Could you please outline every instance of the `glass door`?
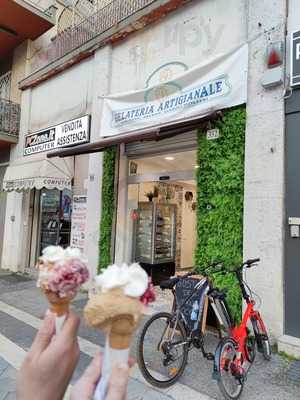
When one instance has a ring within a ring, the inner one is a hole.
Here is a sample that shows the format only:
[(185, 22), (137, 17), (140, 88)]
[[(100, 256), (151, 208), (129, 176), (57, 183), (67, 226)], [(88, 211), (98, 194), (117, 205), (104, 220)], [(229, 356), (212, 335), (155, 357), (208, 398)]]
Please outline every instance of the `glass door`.
[(72, 201), (72, 196), (71, 191), (67, 190), (63, 190), (61, 193), (60, 216), (59, 234), (58, 239), (58, 245), (59, 245), (65, 248), (69, 246), (70, 245), (71, 223)]
[(59, 245), (63, 247), (69, 246), (70, 242), (71, 220), (71, 213), (72, 209), (71, 206), (72, 202), (71, 197), (71, 192), (67, 190), (62, 191), (54, 190), (42, 189), (40, 196), (40, 239), (39, 254), (41, 255), (44, 248), (50, 245)]
[(41, 255), (44, 248), (50, 245), (57, 245), (58, 241), (59, 229), (59, 223), (60, 201), (60, 192), (56, 190), (52, 190), (42, 189), (40, 197), (40, 248), (39, 252)]

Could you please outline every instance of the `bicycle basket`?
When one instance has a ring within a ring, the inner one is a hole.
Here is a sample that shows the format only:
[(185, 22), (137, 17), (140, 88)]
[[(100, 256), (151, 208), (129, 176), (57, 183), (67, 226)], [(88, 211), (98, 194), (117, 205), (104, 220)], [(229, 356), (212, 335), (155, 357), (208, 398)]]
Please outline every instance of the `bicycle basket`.
[[(184, 321), (187, 329), (189, 333), (198, 329), (200, 321), (202, 320), (202, 316), (205, 298), (206, 295), (209, 289), (208, 279), (185, 278), (187, 279), (182, 279), (176, 284), (175, 291), (178, 306), (183, 316)], [(201, 283), (198, 288), (194, 287), (199, 284), (200, 281)]]

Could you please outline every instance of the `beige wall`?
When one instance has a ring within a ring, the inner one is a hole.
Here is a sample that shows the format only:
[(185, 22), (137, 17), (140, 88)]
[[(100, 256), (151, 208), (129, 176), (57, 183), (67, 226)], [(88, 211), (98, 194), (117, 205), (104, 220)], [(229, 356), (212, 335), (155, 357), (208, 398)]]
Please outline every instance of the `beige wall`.
[(25, 41), (19, 46), (14, 50), (12, 68), (11, 73), (12, 71), (11, 78), (11, 85), (10, 100), (16, 103), (21, 104), (21, 98), (22, 92), (18, 88), (18, 82), (24, 78), (27, 72), (27, 60), (29, 45), (29, 41)]
[(87, 193), (87, 187), (89, 156), (87, 155), (81, 155), (75, 157), (74, 179), (73, 194), (74, 195), (86, 195)]

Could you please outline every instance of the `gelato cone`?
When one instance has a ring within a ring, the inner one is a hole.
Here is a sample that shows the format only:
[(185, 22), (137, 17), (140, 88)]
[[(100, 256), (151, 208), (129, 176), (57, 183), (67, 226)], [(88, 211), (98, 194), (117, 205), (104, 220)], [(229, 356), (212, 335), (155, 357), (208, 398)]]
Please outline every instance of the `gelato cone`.
[(96, 389), (94, 400), (103, 400), (105, 399), (112, 367), (116, 364), (124, 363), (128, 363), (129, 350), (132, 337), (141, 319), (144, 307), (148, 299), (154, 300), (154, 295), (143, 297), (146, 292), (152, 289), (146, 273), (137, 263), (131, 266), (123, 265), (119, 267), (115, 265), (109, 267), (100, 275), (95, 279), (100, 291), (92, 296), (85, 307), (84, 314), (87, 324), (97, 329), (107, 333), (102, 375), (101, 379)]
[(49, 246), (43, 250), (43, 255), (38, 259), (37, 266), (39, 274), (37, 285), (47, 297), (50, 311), (56, 315), (56, 334), (60, 331), (67, 315), (69, 310), (69, 304), (76, 295), (77, 291), (81, 285), (87, 281), (89, 277), (89, 273), (87, 267), (86, 262), (79, 249), (73, 249), (69, 248), (65, 250), (58, 246)]
[(68, 314), (70, 302), (72, 301), (73, 297), (67, 297), (61, 298), (54, 293), (48, 290), (45, 290), (44, 292), (48, 300), (49, 306), (49, 310), (53, 313), (60, 317), (64, 315)]
[(125, 315), (117, 318), (113, 321), (111, 326), (109, 338), (109, 344), (112, 349), (121, 350), (128, 349), (130, 346), (131, 339), (134, 332), (137, 326), (132, 315)]

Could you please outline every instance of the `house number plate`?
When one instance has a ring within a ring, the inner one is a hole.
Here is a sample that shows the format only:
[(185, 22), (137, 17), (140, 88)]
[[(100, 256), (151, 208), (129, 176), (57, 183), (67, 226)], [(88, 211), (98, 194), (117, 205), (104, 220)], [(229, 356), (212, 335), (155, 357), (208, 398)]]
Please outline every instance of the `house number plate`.
[(219, 138), (220, 137), (220, 133), (219, 129), (212, 129), (207, 131), (207, 140), (214, 140)]

